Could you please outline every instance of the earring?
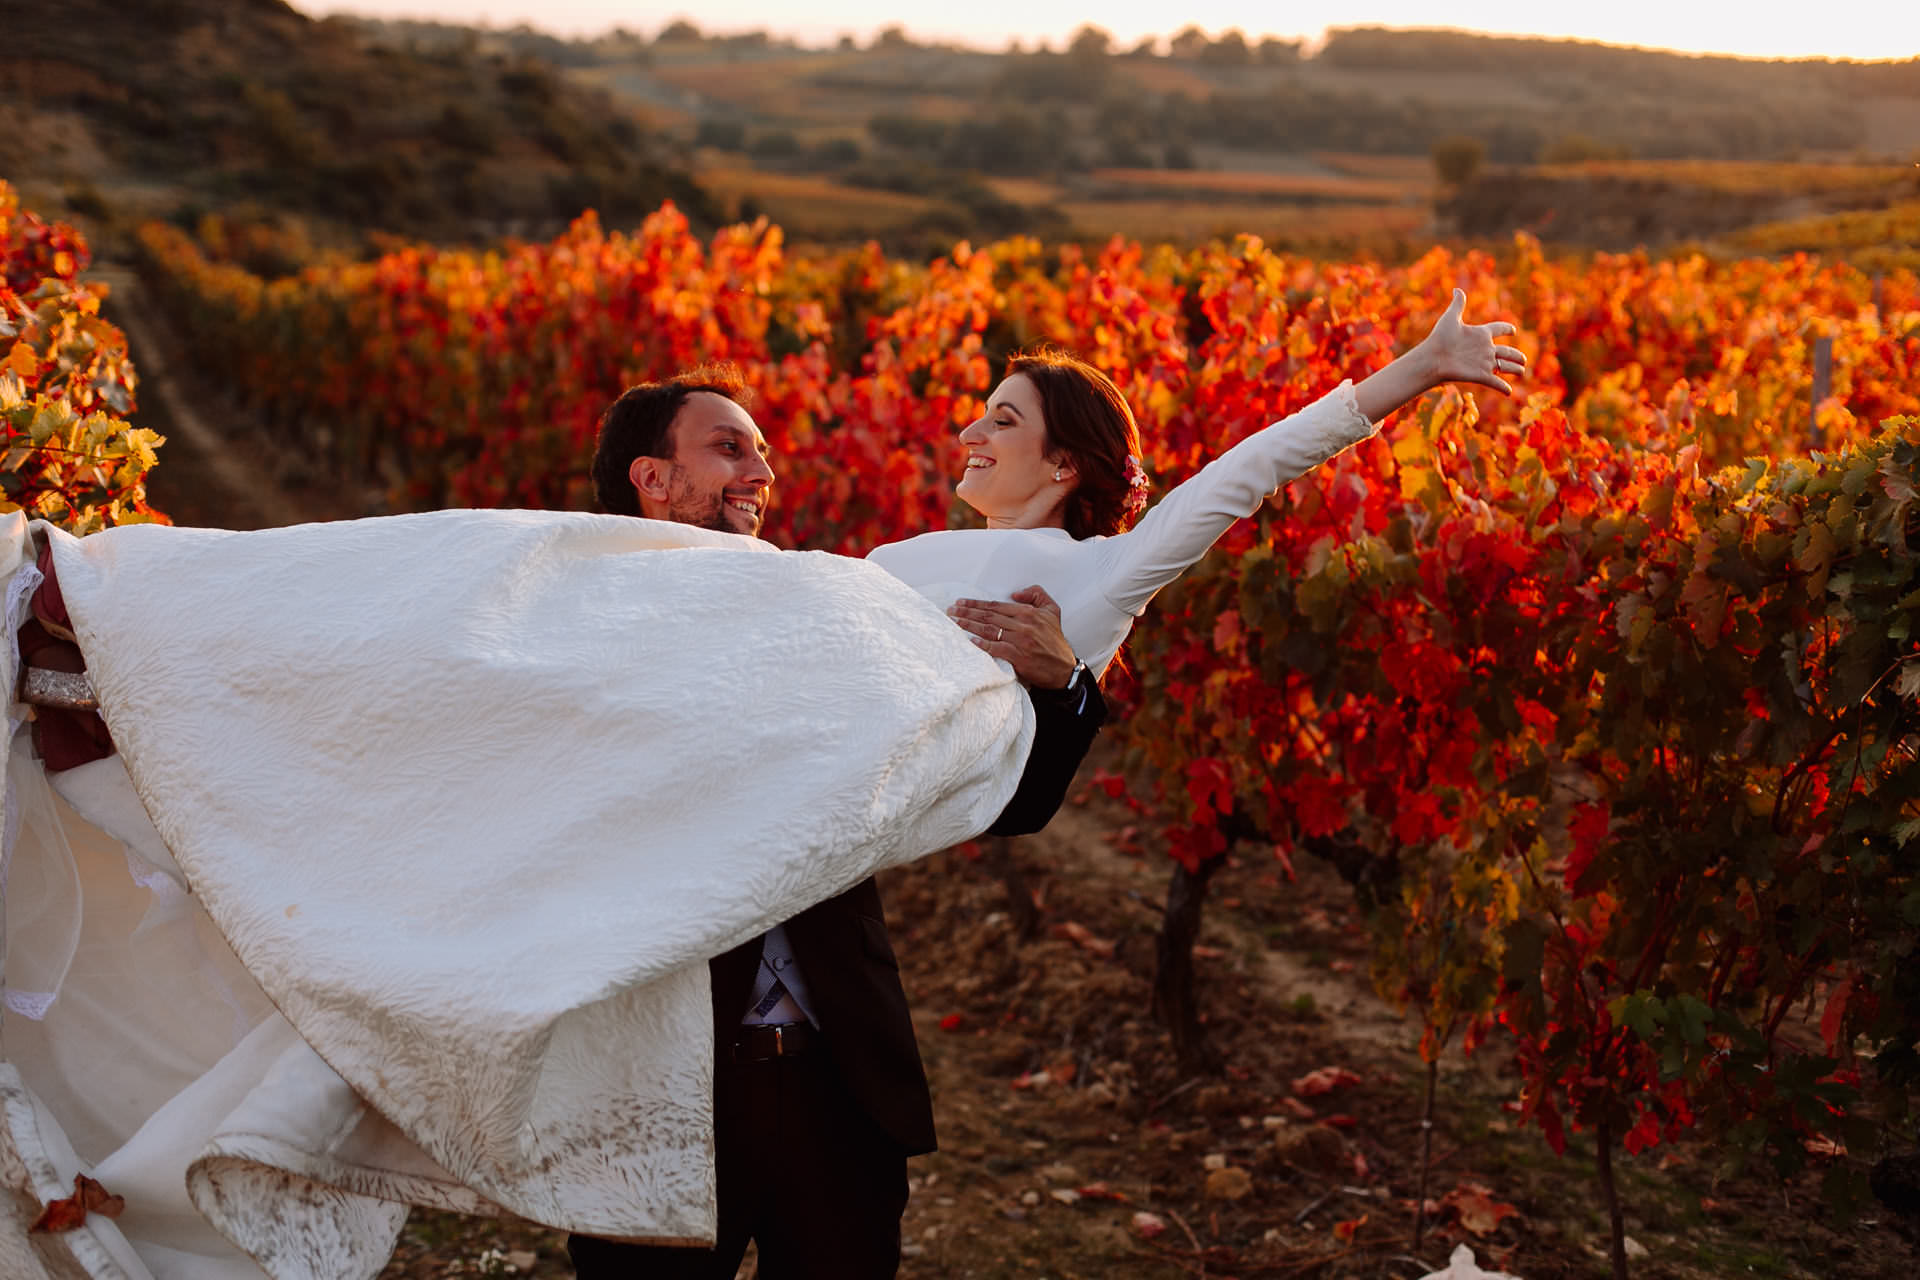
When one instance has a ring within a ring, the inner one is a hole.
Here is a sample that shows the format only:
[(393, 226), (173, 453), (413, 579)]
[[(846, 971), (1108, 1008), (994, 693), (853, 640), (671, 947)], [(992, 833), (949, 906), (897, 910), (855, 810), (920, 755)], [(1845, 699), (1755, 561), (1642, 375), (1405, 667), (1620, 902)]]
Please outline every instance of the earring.
[(1063, 479), (1063, 471), (1057, 467), (1053, 474), (1053, 479), (1056, 483)]

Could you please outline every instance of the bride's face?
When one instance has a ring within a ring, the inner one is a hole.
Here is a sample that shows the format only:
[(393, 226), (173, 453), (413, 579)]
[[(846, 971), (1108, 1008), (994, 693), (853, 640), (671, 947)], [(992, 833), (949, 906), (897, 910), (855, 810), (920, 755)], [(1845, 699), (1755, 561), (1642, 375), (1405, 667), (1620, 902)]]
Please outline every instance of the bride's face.
[(1060, 511), (1073, 477), (1064, 469), (1060, 481), (1053, 476), (1066, 465), (1049, 451), (1041, 398), (1033, 382), (1022, 373), (1004, 378), (992, 394), (983, 416), (961, 431), (959, 438), (968, 450), (965, 469), (955, 490), (958, 496), (995, 526), (1034, 527), (1060, 523)]

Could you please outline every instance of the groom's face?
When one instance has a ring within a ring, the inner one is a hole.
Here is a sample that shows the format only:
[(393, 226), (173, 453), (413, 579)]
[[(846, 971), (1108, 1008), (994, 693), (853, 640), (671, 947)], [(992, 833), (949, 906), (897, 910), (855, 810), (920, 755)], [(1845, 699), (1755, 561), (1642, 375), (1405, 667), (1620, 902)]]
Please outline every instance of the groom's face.
[(768, 461), (770, 450), (747, 410), (723, 395), (696, 391), (687, 397), (668, 430), (669, 458), (636, 458), (631, 474), (646, 515), (707, 528), (754, 536), (761, 527), (774, 476)]

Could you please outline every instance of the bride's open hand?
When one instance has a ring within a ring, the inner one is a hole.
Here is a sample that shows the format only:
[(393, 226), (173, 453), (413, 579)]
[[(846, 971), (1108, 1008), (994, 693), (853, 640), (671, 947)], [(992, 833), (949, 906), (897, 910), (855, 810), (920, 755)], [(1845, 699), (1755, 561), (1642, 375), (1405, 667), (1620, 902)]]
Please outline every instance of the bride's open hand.
[(1436, 386), (1451, 382), (1469, 382), (1490, 387), (1510, 395), (1514, 392), (1506, 378), (1519, 375), (1526, 369), (1527, 357), (1516, 347), (1499, 344), (1496, 340), (1514, 334), (1516, 326), (1503, 320), (1473, 326), (1462, 321), (1467, 295), (1456, 287), (1449, 306), (1420, 345), (1431, 362), (1432, 382)]

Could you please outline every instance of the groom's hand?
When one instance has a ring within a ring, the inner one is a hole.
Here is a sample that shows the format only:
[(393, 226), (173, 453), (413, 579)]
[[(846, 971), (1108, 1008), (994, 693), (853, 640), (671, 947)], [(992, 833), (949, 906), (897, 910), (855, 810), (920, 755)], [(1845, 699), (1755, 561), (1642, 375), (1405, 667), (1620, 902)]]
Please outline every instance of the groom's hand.
[(1036, 585), (1014, 593), (1012, 602), (957, 599), (947, 612), (977, 645), (993, 656), (1009, 661), (1018, 680), (1034, 689), (1064, 689), (1078, 661), (1061, 628), (1060, 608), (1044, 589)]

